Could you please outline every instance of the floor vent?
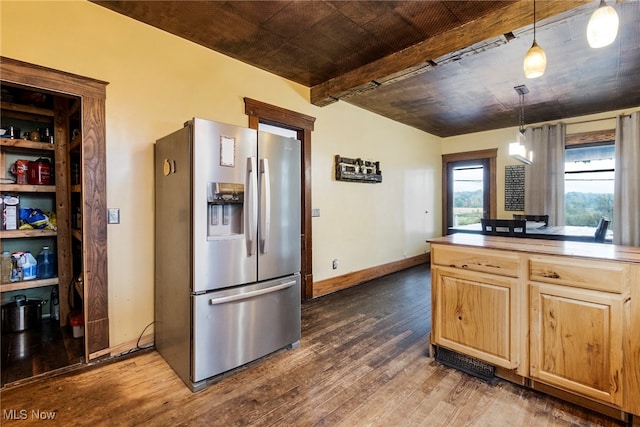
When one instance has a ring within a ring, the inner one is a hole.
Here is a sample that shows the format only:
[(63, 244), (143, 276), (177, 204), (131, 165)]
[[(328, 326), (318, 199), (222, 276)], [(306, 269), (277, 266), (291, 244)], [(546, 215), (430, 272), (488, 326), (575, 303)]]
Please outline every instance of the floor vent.
[(486, 381), (490, 382), (495, 379), (495, 367), (487, 363), (463, 354), (458, 353), (442, 347), (438, 347), (436, 351), (436, 360), (446, 366), (457, 369), (468, 374), (478, 377)]

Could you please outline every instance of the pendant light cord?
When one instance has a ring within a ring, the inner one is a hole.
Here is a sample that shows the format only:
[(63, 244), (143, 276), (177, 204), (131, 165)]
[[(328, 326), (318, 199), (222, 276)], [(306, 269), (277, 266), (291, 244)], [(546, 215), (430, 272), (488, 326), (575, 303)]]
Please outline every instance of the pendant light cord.
[(533, 16), (534, 24), (533, 22), (534, 40), (534, 44), (536, 41), (536, 1), (534, 0), (533, 3), (534, 8), (533, 12)]
[(519, 117), (519, 130), (522, 135), (524, 134), (524, 93), (519, 93), (520, 114)]

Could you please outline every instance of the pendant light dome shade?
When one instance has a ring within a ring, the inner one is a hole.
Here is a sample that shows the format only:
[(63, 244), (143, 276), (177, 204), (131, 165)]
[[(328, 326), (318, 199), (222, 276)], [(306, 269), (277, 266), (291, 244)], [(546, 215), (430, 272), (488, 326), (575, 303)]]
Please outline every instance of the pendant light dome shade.
[(610, 45), (615, 39), (617, 35), (619, 23), (619, 18), (614, 8), (606, 5), (605, 1), (601, 0), (599, 7), (592, 15), (588, 23), (587, 30), (587, 39), (591, 48), (600, 48)]
[(528, 51), (525, 57), (524, 62), (523, 69), (526, 77), (531, 79), (539, 77), (543, 75), (546, 68), (546, 56), (543, 50), (537, 43), (534, 39), (532, 46)]

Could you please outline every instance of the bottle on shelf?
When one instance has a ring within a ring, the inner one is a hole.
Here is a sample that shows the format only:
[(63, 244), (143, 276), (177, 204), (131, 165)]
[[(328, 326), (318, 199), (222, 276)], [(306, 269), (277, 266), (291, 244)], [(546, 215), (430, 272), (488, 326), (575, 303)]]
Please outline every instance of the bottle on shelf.
[(0, 283), (7, 283), (11, 282), (12, 262), (11, 255), (9, 251), (6, 250), (1, 253), (0, 258)]
[(37, 257), (37, 278), (42, 279), (54, 277), (56, 268), (55, 263), (55, 259), (54, 255), (51, 251), (49, 246), (44, 246), (40, 252)]
[(50, 308), (51, 318), (55, 320), (60, 320), (59, 296), (57, 286), (55, 286), (52, 288), (50, 300), (51, 306)]
[(25, 251), (19, 259), (19, 263), (21, 263), (23, 274), (23, 280), (31, 280), (36, 278), (37, 262), (33, 256), (30, 251)]
[(12, 255), (12, 267), (10, 281), (14, 282), (23, 281), (23, 271), (21, 263), (19, 262), (22, 255), (22, 253), (18, 252), (14, 252)]

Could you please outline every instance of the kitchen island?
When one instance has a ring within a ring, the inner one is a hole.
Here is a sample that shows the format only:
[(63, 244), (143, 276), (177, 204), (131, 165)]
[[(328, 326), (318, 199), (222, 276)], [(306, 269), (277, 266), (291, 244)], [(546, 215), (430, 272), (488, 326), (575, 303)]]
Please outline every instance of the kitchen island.
[(640, 248), (589, 243), (463, 234), (455, 234), (431, 240), (432, 298), (432, 343), (437, 351), (462, 355), (494, 369), (495, 375), (560, 397), (626, 421), (635, 415), (634, 426), (640, 417)]

